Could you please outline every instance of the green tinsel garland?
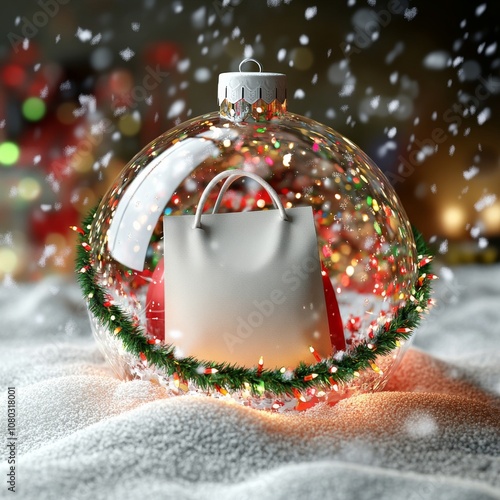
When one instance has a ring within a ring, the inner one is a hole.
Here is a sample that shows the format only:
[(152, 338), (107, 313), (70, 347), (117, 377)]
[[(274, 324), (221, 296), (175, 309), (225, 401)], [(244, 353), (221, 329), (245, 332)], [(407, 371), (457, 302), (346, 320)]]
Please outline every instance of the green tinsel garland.
[(79, 231), (79, 244), (77, 248), (76, 269), (78, 280), (90, 311), (107, 330), (119, 338), (127, 351), (136, 356), (146, 359), (148, 363), (163, 369), (168, 376), (173, 376), (176, 372), (180, 380), (190, 381), (203, 390), (221, 390), (234, 391), (246, 389), (257, 395), (269, 391), (277, 395), (287, 394), (292, 395), (297, 391), (301, 392), (310, 387), (329, 388), (335, 384), (346, 383), (363, 370), (370, 369), (378, 356), (388, 354), (396, 348), (399, 341), (408, 339), (420, 321), (421, 313), (427, 309), (431, 290), (430, 282), (433, 277), (430, 273), (429, 263), (432, 258), (421, 234), (415, 228), (413, 230), (420, 262), (419, 266), (420, 274), (409, 299), (403, 307), (398, 309), (390, 323), (378, 327), (370, 344), (362, 343), (349, 350), (339, 360), (332, 357), (310, 365), (301, 362), (290, 377), (277, 370), (246, 368), (229, 363), (217, 363), (192, 357), (176, 359), (174, 355), (174, 345), (156, 344), (149, 343), (146, 333), (141, 327), (135, 325), (129, 315), (116, 305), (109, 305), (106, 290), (97, 283), (90, 256), (91, 252), (86, 238), (96, 211), (94, 208), (83, 222), (83, 230)]

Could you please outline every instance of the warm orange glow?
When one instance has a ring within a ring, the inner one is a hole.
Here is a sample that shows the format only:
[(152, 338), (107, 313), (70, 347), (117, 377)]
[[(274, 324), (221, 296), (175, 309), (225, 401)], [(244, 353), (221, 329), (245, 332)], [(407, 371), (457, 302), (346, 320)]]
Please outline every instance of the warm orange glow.
[(464, 210), (461, 206), (451, 205), (443, 209), (441, 219), (442, 224), (444, 228), (445, 234), (448, 236), (459, 236), (463, 233), (466, 221), (466, 215)]
[(483, 209), (481, 213), (481, 217), (484, 222), (486, 234), (497, 234), (500, 230), (500, 202), (497, 202), (492, 205)]

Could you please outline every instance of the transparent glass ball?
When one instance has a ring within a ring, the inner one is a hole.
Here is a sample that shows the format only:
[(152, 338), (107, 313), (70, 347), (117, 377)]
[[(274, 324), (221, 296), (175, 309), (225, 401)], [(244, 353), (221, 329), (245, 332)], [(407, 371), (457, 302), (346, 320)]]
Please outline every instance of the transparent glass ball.
[[(268, 105), (264, 111), (257, 106), (249, 107), (249, 119), (238, 121), (228, 119), (231, 110), (223, 103), (221, 110), (194, 118), (166, 132), (150, 143), (129, 162), (101, 201), (90, 229), (89, 240), (92, 263), (98, 284), (104, 287), (110, 302), (120, 307), (153, 342), (163, 342), (163, 218), (195, 213), (202, 192), (213, 177), (223, 171), (237, 168), (260, 175), (276, 190), (285, 208), (309, 206), (313, 209), (321, 265), (331, 281), (337, 298), (343, 323), (347, 355), (352, 347), (371, 340), (376, 329), (389, 320), (408, 298), (417, 276), (416, 249), (411, 227), (401, 203), (389, 182), (372, 160), (358, 147), (338, 132), (313, 120)], [(189, 383), (183, 390), (162, 370), (129, 353), (113, 332), (102, 326), (97, 318), (90, 312), (93, 331), (102, 352), (120, 377), (149, 379), (164, 386), (168, 394), (188, 394), (205, 392)], [(380, 371), (365, 370), (351, 382), (318, 397), (314, 390), (306, 396), (308, 406), (319, 401), (332, 402), (352, 394), (381, 389), (403, 355), (405, 347), (400, 346), (390, 355), (376, 361)], [(271, 200), (265, 191), (253, 182), (235, 182), (225, 195), (220, 211), (227, 212), (273, 208)], [(230, 394), (210, 393), (218, 397), (230, 398), (256, 408), (288, 410), (299, 408), (293, 398), (265, 394), (253, 398), (239, 392)], [(213, 193), (205, 209), (212, 207), (218, 193)], [(193, 354), (203, 360), (203, 352)], [(315, 363), (312, 357), (306, 363)]]

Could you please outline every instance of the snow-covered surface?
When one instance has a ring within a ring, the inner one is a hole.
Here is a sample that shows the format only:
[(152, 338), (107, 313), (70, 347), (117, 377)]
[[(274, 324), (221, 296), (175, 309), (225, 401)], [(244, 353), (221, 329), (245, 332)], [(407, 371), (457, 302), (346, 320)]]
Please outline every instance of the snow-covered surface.
[[(143, 381), (124, 382), (116, 379), (105, 364), (91, 336), (85, 306), (75, 283), (52, 277), (32, 285), (6, 284), (0, 287), (0, 378), (3, 402), (7, 401), (6, 387), (16, 386), (18, 415), (17, 498), (22, 499), (236, 499), (406, 499), (479, 499), (500, 498), (500, 265), (437, 269), (442, 276), (435, 286), (439, 304), (427, 318), (386, 391), (348, 399), (329, 409), (314, 409), (302, 415), (280, 415), (264, 413), (205, 398), (164, 398), (160, 388)], [(0, 430), (6, 435), (6, 403), (0, 413)], [(9, 498), (5, 479), (0, 483), (0, 498)], [(2, 459), (0, 476), (6, 478), (6, 462)]]

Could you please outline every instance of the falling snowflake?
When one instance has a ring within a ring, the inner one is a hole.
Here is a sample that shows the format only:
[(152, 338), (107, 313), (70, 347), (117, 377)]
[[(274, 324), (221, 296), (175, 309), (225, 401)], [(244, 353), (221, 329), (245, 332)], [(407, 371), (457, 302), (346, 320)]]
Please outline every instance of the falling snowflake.
[(440, 70), (446, 68), (450, 60), (449, 54), (445, 51), (441, 50), (437, 50), (429, 53), (425, 57), (423, 61), (423, 66), (429, 69), (436, 70)]
[(177, 116), (182, 113), (185, 108), (185, 101), (181, 99), (180, 99), (173, 102), (167, 114), (167, 118), (170, 119)]
[(186, 72), (189, 68), (191, 63), (190, 59), (187, 58), (187, 59), (180, 60), (177, 65), (177, 70), (181, 73), (182, 73)]
[(91, 31), (87, 29), (82, 29), (79, 26), (75, 35), (82, 42), (86, 42), (91, 40), (92, 38), (92, 33)]
[(305, 97), (305, 93), (303, 89), (296, 89), (295, 93), (294, 94), (294, 98), (297, 99), (304, 99)]
[(470, 231), (470, 234), (472, 238), (477, 238), (480, 234), (481, 230), (480, 227), (476, 226), (473, 226)]
[(497, 198), (498, 197), (494, 194), (488, 194), (490, 195), (485, 195), (483, 196), (474, 204), (474, 208), (479, 212), (488, 207), (494, 204)]
[(409, 21), (413, 20), (417, 14), (417, 8), (415, 7), (411, 8), (413, 9), (406, 8), (404, 14), (404, 18)]
[(210, 70), (208, 68), (204, 67), (199, 67), (201, 68), (197, 68), (194, 74), (194, 79), (198, 82), (202, 83), (210, 80), (212, 74)]
[(387, 108), (390, 114), (394, 112), (398, 109), (400, 105), (400, 101), (397, 99), (393, 99), (387, 104)]
[(113, 155), (113, 153), (114, 152), (110, 151), (109, 152), (102, 156), (99, 160), (99, 164), (104, 167), (106, 168), (108, 166), (111, 159)]
[(478, 247), (481, 249), (483, 249), (487, 247), (488, 245), (488, 240), (486, 238), (482, 237), (478, 239)]
[(72, 155), (76, 152), (76, 146), (69, 146), (69, 145), (64, 147), (64, 154), (67, 158), (68, 157)]
[(492, 42), (487, 48), (486, 46), (485, 55), (489, 56), (494, 54), (496, 52), (497, 46), (497, 42)]
[(184, 7), (181, 1), (177, 1), (173, 3), (172, 8), (174, 12), (174, 13), (178, 14), (182, 12)]
[(123, 60), (128, 61), (133, 57), (134, 57), (135, 53), (133, 50), (128, 47), (127, 48), (123, 50), (119, 53)]
[(311, 7), (308, 7), (305, 11), (305, 16), (306, 20), (309, 20), (316, 16), (317, 12), (317, 7), (315, 6)]
[(396, 150), (396, 146), (397, 146), (395, 141), (387, 141), (387, 142), (381, 145), (378, 149), (378, 154), (381, 158), (382, 157), (386, 156), (387, 152), (391, 150)]
[(370, 100), (370, 105), (373, 109), (377, 109), (379, 107), (380, 101), (380, 95), (378, 95), (374, 97)]
[(351, 96), (355, 89), (356, 80), (353, 78), (349, 78), (345, 83), (339, 93), (340, 98), (341, 97)]
[(446, 238), (439, 246), (439, 250), (438, 248), (439, 253), (443, 254), (447, 253), (448, 249), (448, 241)]
[(398, 41), (395, 45), (393, 49), (388, 53), (385, 59), (385, 63), (389, 65), (393, 63), (396, 58), (401, 54), (403, 53), (405, 46), (404, 42)]
[(334, 119), (336, 117), (336, 113), (334, 109), (332, 108), (328, 108), (325, 113), (325, 116), (330, 119)]
[(49, 244), (51, 245), (46, 245), (40, 258), (37, 264), (41, 267), (45, 267), (47, 259), (54, 255), (56, 252), (57, 247), (53, 244)]
[(463, 177), (467, 180), (469, 180), (476, 176), (479, 171), (479, 168), (475, 166), (471, 166), (469, 169), (464, 171), (463, 173)]
[(487, 108), (484, 108), (477, 116), (477, 121), (479, 125), (483, 125), (491, 116), (491, 110), (488, 106)]
[(475, 11), (475, 15), (478, 17), (482, 15), (485, 11), (487, 6), (486, 3), (483, 3), (476, 7)]

